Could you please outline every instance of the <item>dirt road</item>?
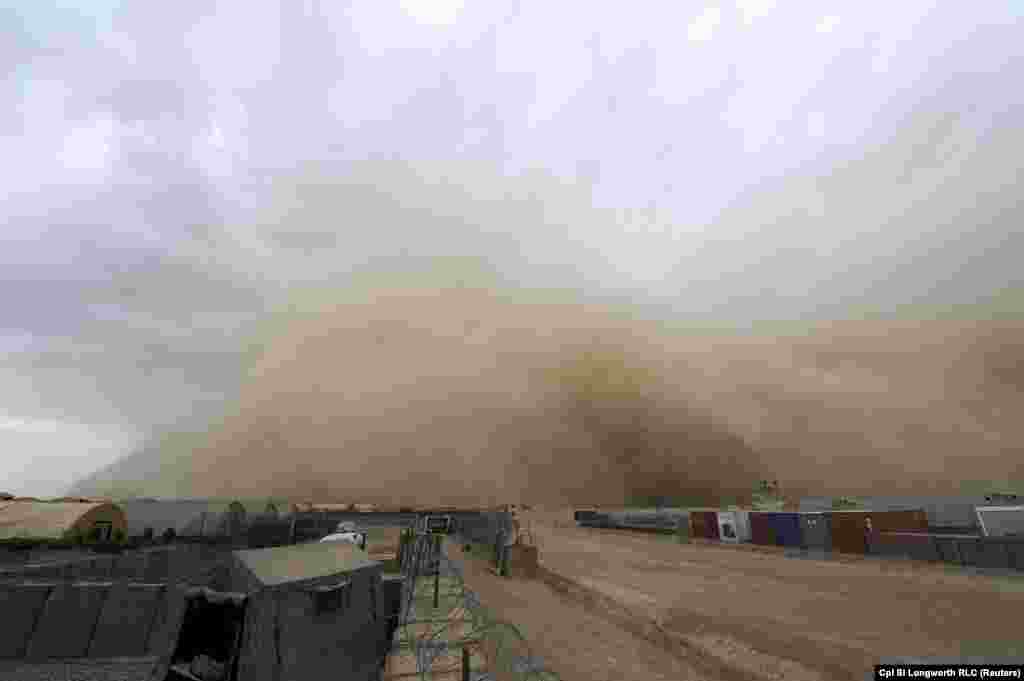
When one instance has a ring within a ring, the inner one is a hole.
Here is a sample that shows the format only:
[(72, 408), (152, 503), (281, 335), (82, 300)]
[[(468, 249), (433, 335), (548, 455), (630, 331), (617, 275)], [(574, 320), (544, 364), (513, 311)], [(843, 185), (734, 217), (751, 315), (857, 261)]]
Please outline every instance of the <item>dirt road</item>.
[(545, 582), (499, 577), (490, 572), (487, 557), (466, 557), (455, 549), (447, 553), (463, 572), (467, 586), (477, 594), (488, 611), (498, 619), (514, 624), (527, 640), (531, 653), (543, 659), (545, 668), (556, 672), (562, 681), (696, 681), (710, 678), (679, 654), (619, 625), (605, 610), (593, 611), (576, 598), (559, 596)]
[(656, 640), (674, 639), (675, 654), (696, 664), (704, 675), (742, 679), (860, 679), (880, 657), (1024, 656), (1024, 642), (1019, 613), (1024, 612), (1024, 578), (997, 578), (955, 574), (933, 566), (867, 561), (843, 562), (802, 560), (735, 547), (675, 543), (668, 537), (576, 528), (567, 522), (568, 512), (524, 515), (536, 538), (549, 583), (567, 598), (589, 598), (591, 611), (628, 609), (636, 621), (654, 621), (660, 630), (635, 633)]

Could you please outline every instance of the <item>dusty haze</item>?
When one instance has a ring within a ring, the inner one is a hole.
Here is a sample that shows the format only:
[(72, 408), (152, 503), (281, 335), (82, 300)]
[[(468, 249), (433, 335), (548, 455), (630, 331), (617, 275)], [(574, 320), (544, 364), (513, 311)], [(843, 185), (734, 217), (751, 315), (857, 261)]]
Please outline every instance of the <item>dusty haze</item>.
[(236, 407), (190, 454), (188, 492), (195, 495), (240, 496), (278, 495), (296, 499), (353, 500), (389, 503), (619, 503), (661, 497), (699, 504), (744, 498), (761, 478), (780, 479), (786, 494), (821, 493), (867, 494), (959, 492), (966, 482), (1004, 486), (1020, 479), (1024, 431), (1016, 415), (1023, 379), (1020, 362), (1024, 328), (1009, 324), (846, 322), (793, 337), (686, 333), (590, 302), (544, 302), (519, 290), (425, 283), (415, 287), (379, 287), (291, 319), (256, 362)]

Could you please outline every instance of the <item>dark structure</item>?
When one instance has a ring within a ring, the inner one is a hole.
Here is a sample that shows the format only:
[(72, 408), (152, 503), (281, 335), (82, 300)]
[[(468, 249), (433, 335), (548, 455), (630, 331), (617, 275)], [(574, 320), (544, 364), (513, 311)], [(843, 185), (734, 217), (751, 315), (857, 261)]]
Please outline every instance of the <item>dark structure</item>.
[(800, 527), (802, 543), (802, 547), (812, 551), (826, 552), (831, 550), (832, 545), (831, 530), (831, 515), (827, 513), (800, 513)]
[(381, 609), (381, 566), (355, 545), (331, 542), (237, 551), (212, 582), (216, 590), (193, 591), (191, 609), (187, 611), (173, 656), (167, 660), (167, 669), (190, 663), (221, 681), (280, 681), (286, 679), (342, 678), (357, 681), (377, 681), (381, 672), (384, 641), (390, 641), (391, 624)]

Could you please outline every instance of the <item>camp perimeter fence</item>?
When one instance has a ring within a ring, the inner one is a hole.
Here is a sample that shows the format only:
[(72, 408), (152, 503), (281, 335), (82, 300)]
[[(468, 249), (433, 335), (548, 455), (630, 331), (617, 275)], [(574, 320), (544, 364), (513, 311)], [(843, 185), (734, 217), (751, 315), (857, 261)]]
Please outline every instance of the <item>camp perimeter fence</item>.
[[(424, 533), (409, 531), (402, 550), (403, 594), (396, 641), (400, 665), (391, 665), (391, 673), (385, 673), (384, 679), (420, 679), (424, 681), (460, 678), (466, 681), (560, 681), (558, 675), (546, 668), (543, 662), (532, 653), (526, 640), (513, 624), (501, 621), (492, 616), (465, 582), (461, 567), (447, 557), (442, 547), (442, 538)], [(467, 538), (455, 537), (459, 545)]]

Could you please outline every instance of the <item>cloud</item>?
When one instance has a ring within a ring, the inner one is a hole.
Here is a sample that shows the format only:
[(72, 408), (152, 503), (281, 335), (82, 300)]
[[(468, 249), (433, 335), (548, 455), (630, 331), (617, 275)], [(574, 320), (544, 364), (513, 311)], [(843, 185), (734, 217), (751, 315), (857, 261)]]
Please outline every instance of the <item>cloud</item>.
[[(575, 288), (693, 323), (850, 314), (856, 303), (894, 310), (898, 303), (978, 299), (1015, 286), (1014, 232), (1019, 210), (1009, 199), (1021, 165), (1016, 124), (1024, 103), (1013, 82), (1018, 43), (1006, 11), (983, 14), (917, 1), (851, 13), (827, 41), (806, 30), (821, 17), (793, 4), (738, 3), (741, 16), (759, 30), (722, 32), (723, 10), (709, 6), (695, 17), (668, 5), (653, 15), (607, 4), (586, 15), (535, 0), (509, 5), (466, 4), (453, 24), (417, 25), (397, 7), (367, 2), (309, 13), (294, 3), (253, 4), (230, 0), (212, 9), (197, 1), (162, 5), (158, 10), (94, 5), (87, 10), (21, 9), (2, 23), (0, 129), (5, 201), (0, 207), (0, 286), (7, 294), (0, 301), (0, 389), (15, 418), (30, 422), (117, 424), (127, 432), (152, 432), (215, 414), (234, 398), (254, 339), (265, 339), (267, 319), (306, 286), (344, 287), (360, 276), (398, 277), (435, 261), (484, 263), (507, 281), (533, 288)], [(815, 115), (828, 122), (828, 144), (807, 134)], [(678, 35), (683, 28), (702, 45), (700, 63)], [(878, 53), (889, 60), (884, 76), (874, 68)], [(68, 452), (72, 437), (46, 446)]]

